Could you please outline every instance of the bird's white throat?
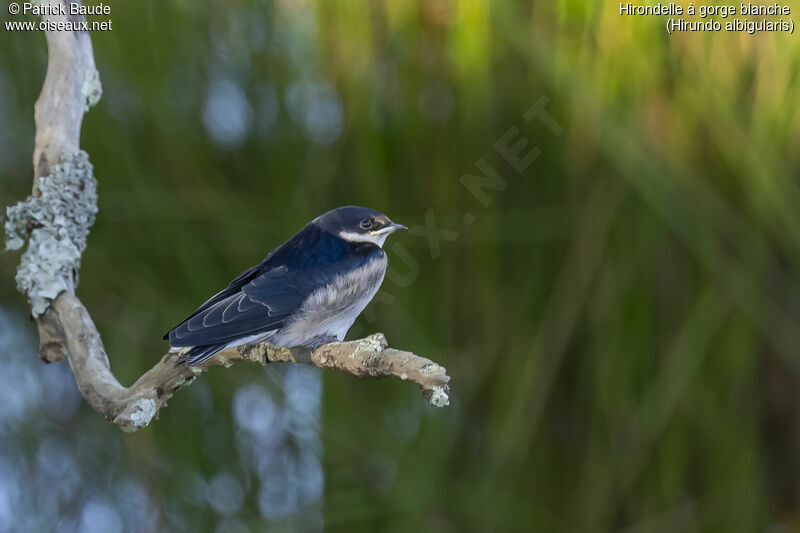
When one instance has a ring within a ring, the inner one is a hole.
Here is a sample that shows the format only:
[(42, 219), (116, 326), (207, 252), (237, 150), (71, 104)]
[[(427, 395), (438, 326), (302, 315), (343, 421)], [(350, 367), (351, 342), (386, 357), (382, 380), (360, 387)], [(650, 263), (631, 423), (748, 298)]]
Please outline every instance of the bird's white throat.
[(364, 233), (351, 232), (343, 231), (338, 234), (341, 239), (351, 242), (366, 242), (375, 244), (382, 248), (386, 238), (396, 229), (389, 226), (386, 227), (374, 232)]

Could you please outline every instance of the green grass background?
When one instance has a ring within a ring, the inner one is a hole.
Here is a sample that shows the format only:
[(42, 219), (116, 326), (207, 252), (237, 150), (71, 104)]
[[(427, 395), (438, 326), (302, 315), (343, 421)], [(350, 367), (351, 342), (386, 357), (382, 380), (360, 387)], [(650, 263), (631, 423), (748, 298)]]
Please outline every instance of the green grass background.
[[(454, 382), (451, 407), (434, 411), (410, 384), (325, 373), (320, 432), (326, 485), (320, 507), (326, 529), (348, 531), (799, 531), (800, 197), (798, 177), (800, 44), (795, 34), (666, 34), (661, 17), (620, 17), (615, 2), (446, 0), (381, 2), (149, 1), (112, 3), (113, 30), (92, 35), (105, 97), (85, 118), (81, 137), (99, 180), (99, 214), (83, 258), (79, 295), (95, 318), (120, 381), (130, 383), (164, 353), (162, 334), (207, 297), (316, 215), (342, 204), (368, 205), (409, 226), (425, 226), (426, 213), (451, 234), (434, 250), (420, 231), (398, 235), (387, 248), (395, 272), (356, 329), (361, 333), (384, 331), (393, 346), (428, 356), (446, 366)], [(176, 470), (240, 471), (229, 408), (236, 387), (265, 378), (259, 369), (243, 365), (205, 375), (213, 413), (181, 391), (149, 430), (124, 436), (84, 406), (69, 421), (18, 434), (20, 442), (37, 443), (44, 433), (81, 434), (119, 446), (121, 468), (135, 470), (159, 506), (178, 499), (181, 488), (170, 482)], [(43, 34), (0, 32), (0, 205), (21, 200), (30, 192), (33, 108), (46, 69), (46, 48)], [(316, 144), (287, 104), (293, 83), (328, 83), (341, 110), (341, 129), (330, 144)], [(246, 136), (230, 146), (214, 141), (202, 117), (211, 84), (223, 78), (236, 85), (249, 103)], [(542, 154), (520, 173), (499, 154), (494, 143), (512, 127)], [(459, 182), (462, 174), (476, 174), (479, 158), (490, 164), (508, 185), (504, 191), (485, 190), (487, 206)], [(27, 306), (12, 284), (18, 254), (0, 254), (0, 302), (22, 318)], [(239, 519), (253, 529), (303, 529), (302, 511), (281, 521), (265, 520), (248, 491)], [(193, 529), (213, 529), (217, 516), (206, 506), (178, 506), (177, 511)], [(542, 96), (561, 133), (523, 115)], [(216, 444), (211, 452), (199, 445), (211, 430)], [(93, 471), (102, 479), (103, 461)]]

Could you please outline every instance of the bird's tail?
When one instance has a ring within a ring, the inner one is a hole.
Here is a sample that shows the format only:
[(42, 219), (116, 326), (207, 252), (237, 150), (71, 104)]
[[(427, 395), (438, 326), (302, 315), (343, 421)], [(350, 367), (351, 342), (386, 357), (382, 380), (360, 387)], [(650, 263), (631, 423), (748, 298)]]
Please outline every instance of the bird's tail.
[(179, 355), (175, 363), (176, 367), (182, 364), (186, 364), (189, 366), (195, 366), (200, 364), (208, 359), (218, 352), (225, 348), (228, 344), (216, 344), (212, 345), (204, 345), (191, 347), (189, 350)]

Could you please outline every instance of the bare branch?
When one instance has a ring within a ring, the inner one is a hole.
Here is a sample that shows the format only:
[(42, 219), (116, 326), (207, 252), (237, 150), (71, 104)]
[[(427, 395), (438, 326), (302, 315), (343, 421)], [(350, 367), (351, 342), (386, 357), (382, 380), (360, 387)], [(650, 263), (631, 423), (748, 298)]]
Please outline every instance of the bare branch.
[(385, 337), (379, 333), (360, 340), (330, 343), (312, 351), (305, 348), (276, 347), (266, 343), (242, 346), (223, 350), (197, 368), (174, 364), (180, 351), (173, 350), (164, 355), (160, 361), (129, 388), (122, 387), (110, 371), (108, 360), (99, 335), (86, 309), (74, 294), (65, 291), (53, 301), (46, 314), (47, 320), (62, 335), (68, 359), (82, 395), (92, 407), (126, 431), (134, 431), (149, 424), (174, 393), (214, 365), (228, 367), (239, 361), (250, 361), (262, 364), (283, 362), (304, 364), (343, 371), (361, 377), (393, 377), (418, 383), (425, 398), (434, 406), (443, 407), (449, 404), (449, 377), (443, 367), (427, 359), (408, 352), (388, 348)]
[[(47, 31), (49, 57), (46, 79), (35, 109), (36, 128), (33, 195), (7, 210), (5, 225), (7, 248), (19, 249), (28, 241), (17, 275), (18, 289), (27, 294), (39, 326), (41, 359), (52, 363), (66, 355), (81, 394), (94, 409), (126, 431), (133, 431), (148, 425), (175, 392), (212, 366), (229, 366), (237, 361), (300, 363), (347, 372), (356, 376), (393, 377), (417, 383), (432, 406), (442, 407), (449, 404), (449, 379), (443, 367), (413, 353), (389, 348), (383, 335), (379, 333), (356, 341), (330, 343), (317, 349), (275, 347), (267, 343), (243, 346), (223, 350), (197, 368), (175, 364), (179, 351), (172, 350), (129, 388), (122, 386), (113, 375), (101, 338), (87, 310), (75, 294), (80, 258), (97, 209), (96, 184), (87, 154), (79, 150), (80, 128), (84, 112), (99, 99), (102, 92), (88, 33), (80, 31)], [(81, 21), (85, 18), (53, 14), (42, 18), (54, 22)], [(69, 6), (80, 0), (61, 0), (69, 14)]]
[[(84, 31), (46, 31), (48, 49), (48, 67), (42, 90), (35, 106), (36, 137), (33, 155), (34, 177), (34, 195), (38, 195), (38, 181), (40, 177), (48, 175), (50, 165), (57, 161), (62, 154), (72, 152), (79, 148), (81, 123), (85, 112), (101, 98), (102, 90), (94, 59), (90, 35)], [(59, 14), (59, 13), (42, 16), (43, 21), (63, 24), (72, 21), (85, 21), (85, 16), (72, 16)], [(80, 4), (80, 0), (61, 0), (66, 12), (70, 12), (70, 4)]]

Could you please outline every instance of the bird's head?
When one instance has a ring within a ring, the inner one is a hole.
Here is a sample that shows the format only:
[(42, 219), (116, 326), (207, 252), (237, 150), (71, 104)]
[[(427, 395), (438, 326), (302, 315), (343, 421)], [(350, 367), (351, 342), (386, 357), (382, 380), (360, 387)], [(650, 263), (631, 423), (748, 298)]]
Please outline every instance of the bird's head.
[(355, 206), (345, 206), (330, 211), (315, 219), (314, 223), (323, 229), (345, 240), (352, 242), (365, 242), (374, 244), (381, 247), (388, 236), (398, 230), (407, 228), (403, 225), (394, 223), (385, 215), (377, 211), (368, 208)]

